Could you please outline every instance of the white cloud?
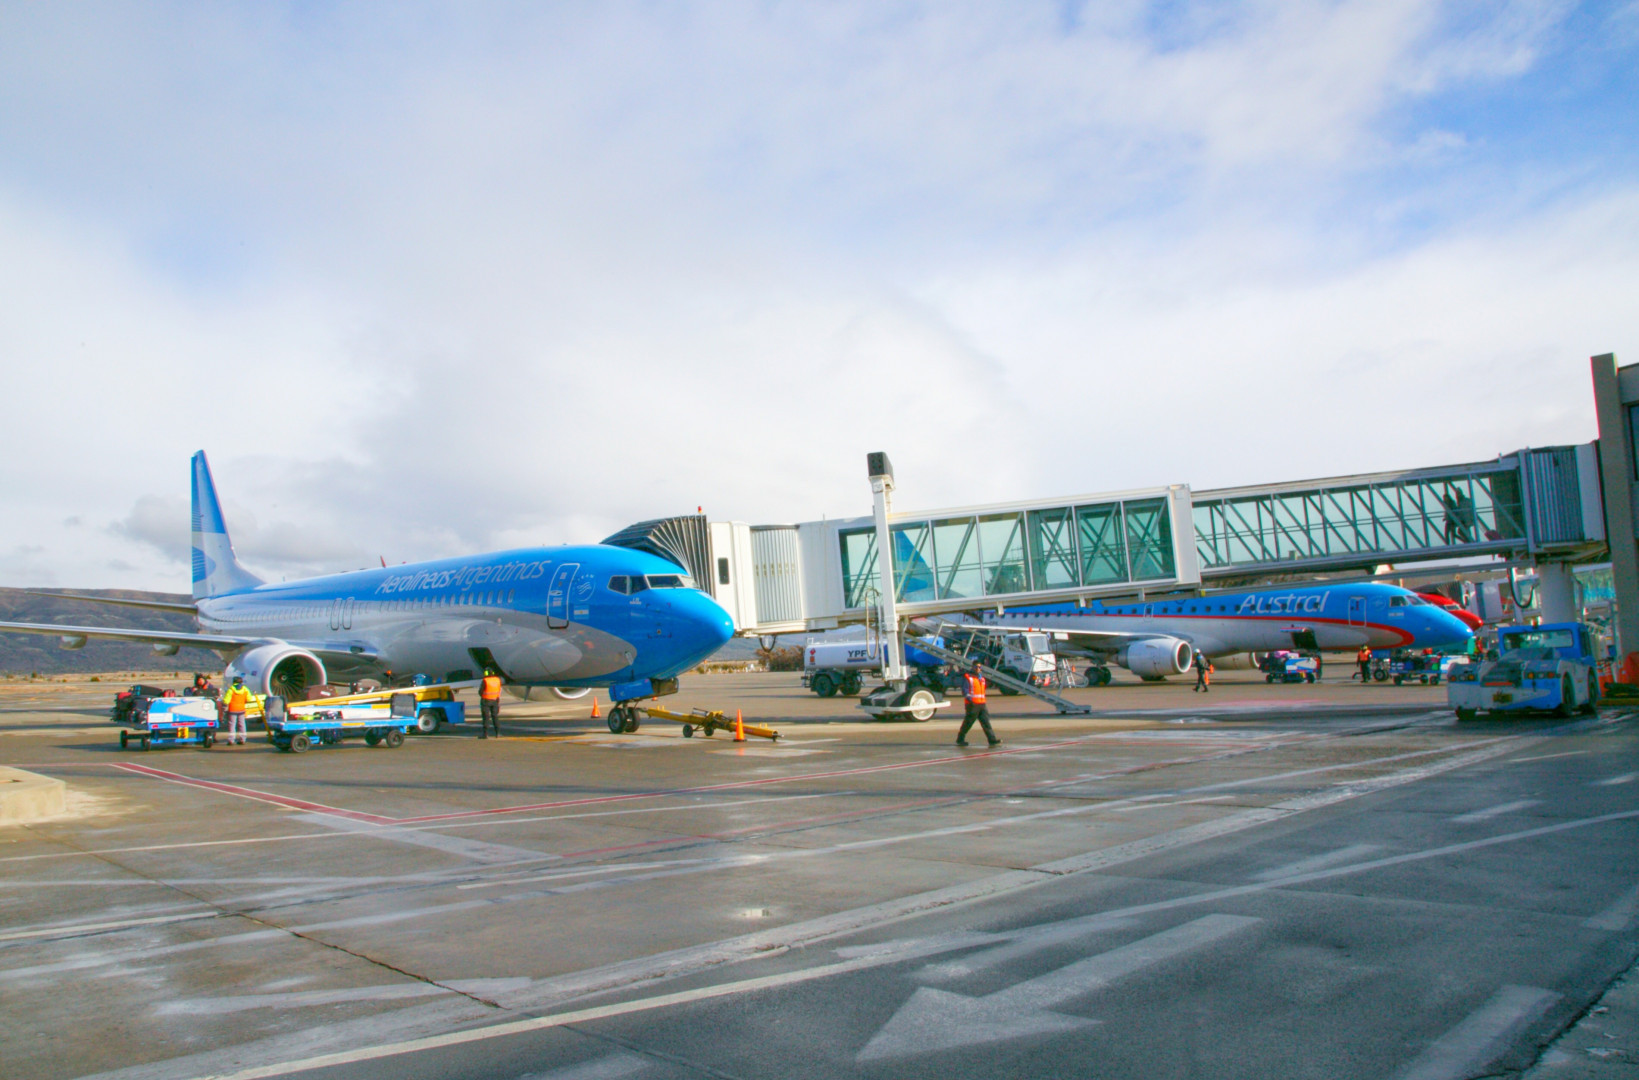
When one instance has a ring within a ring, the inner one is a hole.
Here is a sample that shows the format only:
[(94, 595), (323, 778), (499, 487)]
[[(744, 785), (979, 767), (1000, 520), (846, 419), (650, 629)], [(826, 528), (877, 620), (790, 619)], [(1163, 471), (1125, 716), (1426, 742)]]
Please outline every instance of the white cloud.
[(1488, 456), (1520, 445), (1590, 437), (1585, 355), (1639, 344), (1619, 318), (1635, 283), (1635, 188), (1623, 177), (1558, 161), (1478, 165), (1460, 116), (1416, 117), (1417, 103), (1520, 79), (1558, 39), (1560, 6), (1316, 2), (1186, 6), (1170, 20), (1138, 2), (1087, 6), (1073, 19), (1058, 5), (599, 5), (593, 8), (240, 8), (112, 9), (93, 21), (34, 6), (0, 15), (0, 103), (0, 152), (0, 385), (20, 453), (0, 462), (14, 510), (0, 525), (1, 581), (185, 588), (176, 536), (189, 452), (208, 449), (242, 558), (273, 577), (513, 545), (594, 540), (635, 519), (691, 510), (761, 522), (865, 511), (862, 454), (889, 450), (911, 507), (1171, 482), (1238, 483)]

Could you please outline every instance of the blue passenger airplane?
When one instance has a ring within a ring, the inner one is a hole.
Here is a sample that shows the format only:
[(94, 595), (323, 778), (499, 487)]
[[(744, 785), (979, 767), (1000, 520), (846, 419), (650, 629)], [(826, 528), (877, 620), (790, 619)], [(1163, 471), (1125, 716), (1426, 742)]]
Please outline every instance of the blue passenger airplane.
[(69, 648), (93, 638), (152, 643), (162, 653), (189, 646), (214, 650), (227, 661), (226, 676), (242, 675), (254, 690), (300, 699), (307, 687), (337, 681), (423, 674), (458, 682), (494, 667), (515, 691), (548, 686), (568, 698), (593, 687), (608, 687), (615, 702), (640, 699), (675, 690), (675, 677), (715, 653), (735, 632), (730, 616), (674, 563), (648, 552), (607, 545), (521, 549), (339, 574), (285, 583), (265, 583), (239, 564), (228, 536), (205, 454), (201, 450), (192, 458), (192, 604), (82, 598), (195, 615), (200, 632), (188, 633), (0, 622), (0, 630), (60, 636)]
[(1353, 583), (1312, 586), (1106, 606), (1094, 600), (1086, 607), (1058, 604), (985, 613), (984, 623), (1013, 630), (1051, 631), (1098, 661), (1089, 674), (1098, 684), (1109, 682), (1109, 662), (1114, 662), (1147, 680), (1186, 673), (1196, 649), (1223, 666), (1250, 666), (1250, 654), (1283, 649), (1337, 650), (1464, 646), (1474, 636), (1468, 626), (1451, 614), (1407, 590), (1386, 584)]

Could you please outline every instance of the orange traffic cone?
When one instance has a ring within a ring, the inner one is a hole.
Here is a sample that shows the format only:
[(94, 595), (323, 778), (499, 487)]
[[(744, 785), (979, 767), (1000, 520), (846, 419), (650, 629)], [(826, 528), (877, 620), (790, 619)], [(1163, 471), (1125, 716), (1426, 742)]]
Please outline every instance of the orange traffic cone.
[(598, 701), (595, 694), (592, 699), (592, 705), (591, 718), (595, 719), (600, 718), (601, 714)]
[(741, 710), (737, 708), (735, 723), (735, 742), (746, 742), (745, 738)]

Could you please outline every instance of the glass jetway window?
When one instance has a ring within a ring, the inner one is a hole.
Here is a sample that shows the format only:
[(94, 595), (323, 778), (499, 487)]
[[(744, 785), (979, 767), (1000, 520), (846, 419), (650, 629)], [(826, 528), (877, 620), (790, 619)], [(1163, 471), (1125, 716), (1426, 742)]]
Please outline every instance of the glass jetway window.
[(1126, 550), (1119, 503), (1076, 507), (1083, 585), (1121, 582), (1127, 580)]
[(1407, 552), (1488, 544), (1525, 537), (1521, 491), (1517, 470), (1495, 470), (1440, 477), (1423, 477), (1304, 491), (1238, 495), (1215, 499), (1205, 492), (1196, 495), (1193, 513), (1197, 549), (1203, 569), (1380, 553)]
[(1030, 548), (1031, 586), (1036, 590), (1074, 587), (1079, 583), (1076, 561), (1074, 529), (1071, 510), (1067, 507), (1029, 511), (1027, 515)]
[[(1176, 574), (1169, 499), (1154, 498), (1080, 506), (1066, 506), (895, 523), (892, 527), (897, 602), (908, 602), (1021, 595), (1031, 592), (1163, 579)], [(839, 531), (845, 605), (852, 610), (872, 605), (878, 587), (874, 527), (867, 526)]]

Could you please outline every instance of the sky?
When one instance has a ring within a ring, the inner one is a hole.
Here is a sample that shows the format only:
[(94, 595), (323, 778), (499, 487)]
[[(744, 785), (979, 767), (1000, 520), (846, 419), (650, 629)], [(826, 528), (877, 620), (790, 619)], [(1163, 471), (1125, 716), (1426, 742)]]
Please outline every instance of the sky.
[(514, 546), (595, 542), (631, 521), (692, 511), (759, 524), (868, 514), (867, 451), (890, 453), (905, 511), (1186, 483), (1197, 490), (1459, 462), (1595, 438), (1588, 356), (1639, 359), (1639, 2), (998, 2), (33, 4), (0, 0), (0, 389), (8, 448), (0, 457), (0, 585), (187, 590), (188, 455), (207, 450), (241, 559), (270, 580)]

